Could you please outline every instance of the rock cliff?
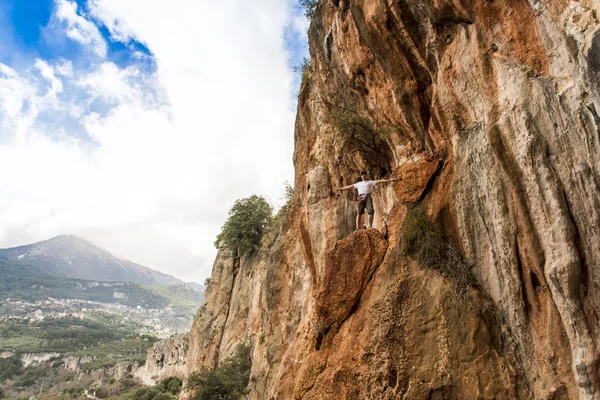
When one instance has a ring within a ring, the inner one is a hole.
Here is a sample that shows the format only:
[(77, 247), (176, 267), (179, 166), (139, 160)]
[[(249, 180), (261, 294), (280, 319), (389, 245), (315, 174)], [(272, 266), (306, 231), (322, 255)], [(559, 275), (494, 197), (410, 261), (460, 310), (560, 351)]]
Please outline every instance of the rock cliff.
[[(50, 360), (60, 358), (61, 354), (59, 353), (25, 353), (21, 354), (20, 358), (23, 368), (27, 368), (30, 366), (36, 366), (44, 363)], [(1, 354), (0, 357), (1, 359)]]
[(64, 369), (68, 371), (76, 373), (75, 379), (79, 381), (86, 378), (90, 378), (93, 380), (102, 382), (110, 379), (119, 380), (127, 375), (132, 375), (140, 369), (140, 364), (136, 361), (123, 361), (115, 362), (114, 364), (102, 366), (94, 369), (86, 369), (85, 365), (95, 361), (95, 358), (86, 356), (82, 357), (73, 356), (69, 356), (62, 359)]
[[(249, 399), (420, 399), (424, 398), (497, 399), (587, 399), (600, 398), (598, 336), (600, 241), (600, 41), (597, 1), (533, 0), (321, 0), (308, 30), (312, 64), (305, 72), (299, 98), (295, 137), (295, 196), (279, 231), (266, 239), (260, 252), (252, 257), (233, 260), (220, 254), (214, 264), (212, 280), (191, 332), (188, 369), (213, 366), (231, 354), (237, 342), (251, 341), (253, 363)], [(417, 204), (463, 258), (476, 283), (460, 289), (458, 280), (415, 262), (402, 251), (404, 218)], [(333, 190), (356, 181), (363, 168), (375, 179), (400, 176), (401, 181), (380, 185), (374, 196), (377, 229), (354, 232), (354, 205), (350, 194)]]
[(189, 334), (178, 334), (154, 343), (148, 350), (146, 364), (135, 372), (134, 376), (142, 381), (145, 385), (153, 385), (163, 379), (170, 377), (174, 377), (184, 378), (186, 374), (186, 360), (189, 343)]

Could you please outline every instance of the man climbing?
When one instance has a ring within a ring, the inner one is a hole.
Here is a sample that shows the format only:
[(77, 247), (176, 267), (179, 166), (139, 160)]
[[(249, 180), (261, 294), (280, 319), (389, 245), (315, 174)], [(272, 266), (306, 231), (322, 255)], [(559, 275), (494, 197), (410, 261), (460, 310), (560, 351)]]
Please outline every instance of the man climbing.
[(369, 217), (367, 223), (368, 228), (371, 229), (373, 225), (374, 213), (373, 201), (371, 195), (377, 184), (398, 181), (401, 178), (396, 178), (385, 180), (368, 180), (368, 174), (366, 171), (362, 171), (360, 175), (362, 180), (354, 184), (335, 189), (339, 191), (355, 188), (358, 192), (356, 200), (358, 214), (356, 218), (356, 230), (360, 229), (361, 225), (361, 218), (365, 211), (369, 214)]

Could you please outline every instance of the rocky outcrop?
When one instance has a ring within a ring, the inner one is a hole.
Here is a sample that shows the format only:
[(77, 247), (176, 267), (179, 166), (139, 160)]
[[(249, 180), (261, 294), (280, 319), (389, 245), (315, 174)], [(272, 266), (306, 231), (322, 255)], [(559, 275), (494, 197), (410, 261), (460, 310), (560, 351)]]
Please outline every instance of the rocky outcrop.
[(134, 375), (140, 368), (139, 362), (122, 361), (109, 366), (89, 371), (83, 372), (83, 371), (78, 374), (78, 379), (85, 375), (91, 377), (93, 380), (102, 382), (107, 381), (113, 379), (117, 381), (128, 375)]
[(327, 253), (324, 272), (316, 287), (316, 296), (315, 300), (317, 324), (324, 333), (334, 329), (338, 329), (353, 311), (372, 276), (383, 260), (388, 244), (379, 232), (375, 230), (369, 230), (352, 235), (345, 239), (338, 241), (332, 250)]
[(84, 378), (90, 378), (96, 381), (106, 381), (110, 379), (119, 380), (127, 375), (135, 375), (140, 368), (140, 364), (136, 361), (120, 361), (110, 365), (96, 368), (86, 368), (86, 364), (92, 363), (95, 359), (94, 357), (84, 356), (85, 357), (70, 356), (63, 358), (63, 366), (67, 371), (76, 373), (75, 376), (78, 381)]
[(148, 353), (145, 365), (135, 372), (135, 377), (140, 379), (144, 384), (153, 385), (165, 378), (173, 376), (183, 378), (186, 376), (186, 360), (189, 343), (189, 334), (178, 334), (154, 343), (152, 347), (148, 349)]
[(46, 362), (52, 359), (60, 358), (61, 354), (59, 353), (23, 353), (20, 358), (23, 368), (26, 368), (30, 366), (35, 366)]
[[(532, 0), (443, 0), (439, 1), (321, 0), (311, 23), (309, 38), (312, 63), (300, 90), (295, 138), (295, 196), (282, 227), (254, 257), (232, 260), (220, 255), (215, 262), (212, 280), (191, 332), (188, 367), (213, 366), (231, 354), (236, 343), (246, 339), (252, 343), (253, 368), (249, 399), (364, 399), (479, 398), (592, 399), (600, 394), (598, 339), (600, 240), (600, 63), (599, 4), (592, 1)], [(463, 297), (454, 296), (457, 282), (406, 257), (401, 250), (404, 215), (417, 203), (452, 245), (460, 250), (476, 282)], [(401, 177), (401, 181), (380, 186), (374, 196), (377, 230), (353, 233), (354, 207), (351, 196), (332, 190), (354, 182), (363, 168), (375, 178)]]
[(64, 358), (63, 359), (63, 367), (68, 371), (72, 372), (79, 371), (80, 366), (89, 363), (93, 361), (93, 357), (85, 357), (69, 356)]

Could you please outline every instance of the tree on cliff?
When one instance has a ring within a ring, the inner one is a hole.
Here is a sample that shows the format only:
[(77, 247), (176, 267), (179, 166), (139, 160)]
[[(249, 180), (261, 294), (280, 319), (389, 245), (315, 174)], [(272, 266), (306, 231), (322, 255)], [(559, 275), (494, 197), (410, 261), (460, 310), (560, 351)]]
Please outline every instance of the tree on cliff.
[(304, 9), (305, 15), (308, 19), (310, 19), (314, 16), (319, 0), (300, 0), (300, 6)]
[(273, 210), (270, 204), (261, 196), (254, 195), (247, 198), (236, 200), (229, 212), (229, 216), (222, 228), (214, 243), (216, 248), (224, 251), (232, 256), (241, 256), (250, 254), (254, 251), (259, 248), (262, 237), (272, 222), (272, 216)]
[(249, 382), (252, 364), (251, 355), (251, 348), (245, 343), (236, 345), (235, 354), (221, 363), (218, 367), (213, 369), (207, 368), (192, 373), (188, 376), (186, 386), (189, 392), (191, 400), (237, 400), (242, 398), (246, 393), (246, 388)]

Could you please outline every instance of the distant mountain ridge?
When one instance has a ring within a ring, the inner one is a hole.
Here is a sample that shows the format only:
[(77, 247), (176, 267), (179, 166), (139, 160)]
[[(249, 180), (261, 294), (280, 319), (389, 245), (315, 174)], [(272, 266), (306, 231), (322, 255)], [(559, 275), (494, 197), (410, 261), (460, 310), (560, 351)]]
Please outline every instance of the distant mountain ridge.
[(0, 249), (0, 256), (11, 260), (37, 266), (46, 272), (54, 275), (87, 280), (131, 282), (152, 286), (183, 285), (197, 289), (192, 286), (172, 276), (151, 269), (136, 263), (120, 259), (108, 252), (80, 238), (70, 235), (61, 235), (51, 239), (27, 245), (5, 249)]

